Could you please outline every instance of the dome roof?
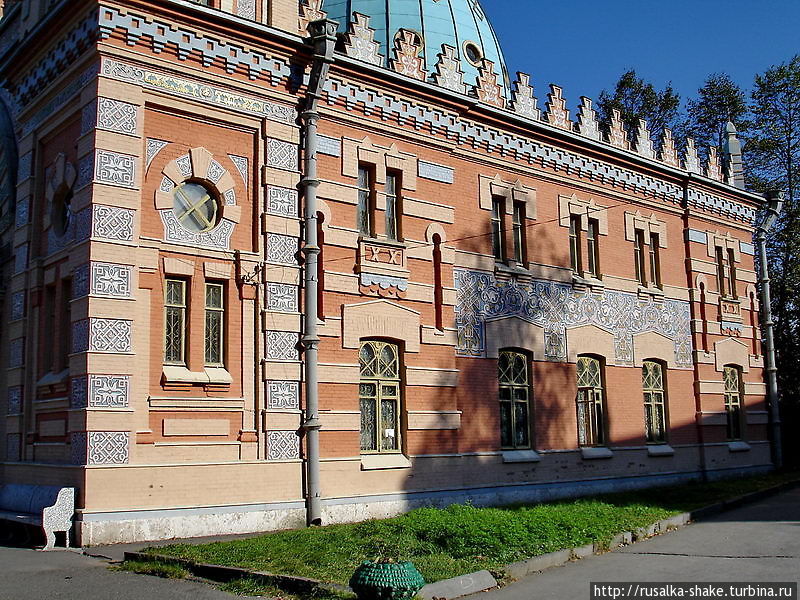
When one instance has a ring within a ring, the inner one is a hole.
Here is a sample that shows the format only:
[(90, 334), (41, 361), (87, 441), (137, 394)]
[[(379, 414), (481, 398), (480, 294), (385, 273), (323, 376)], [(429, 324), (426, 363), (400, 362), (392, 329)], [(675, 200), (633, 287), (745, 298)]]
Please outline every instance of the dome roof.
[(329, 18), (338, 21), (340, 33), (349, 31), (354, 11), (370, 17), (370, 27), (375, 30), (375, 41), (380, 43), (380, 52), (386, 60), (393, 57), (394, 39), (401, 28), (411, 30), (421, 35), (424, 42), (424, 55), (427, 73), (433, 73), (443, 44), (453, 46), (460, 61), (465, 83), (473, 86), (478, 75), (478, 66), (482, 57), (492, 61), (500, 83), (508, 98), (509, 78), (502, 52), (494, 31), (478, 1), (474, 0), (325, 0), (323, 7)]

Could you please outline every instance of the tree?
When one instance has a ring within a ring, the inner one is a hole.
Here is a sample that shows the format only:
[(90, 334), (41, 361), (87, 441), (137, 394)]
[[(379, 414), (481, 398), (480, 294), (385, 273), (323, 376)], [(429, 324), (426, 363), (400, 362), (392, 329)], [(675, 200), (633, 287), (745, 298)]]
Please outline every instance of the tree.
[(751, 189), (762, 192), (772, 187), (785, 191), (785, 206), (779, 222), (770, 236), (768, 249), (771, 278), (774, 282), (772, 304), (775, 323), (775, 342), (779, 384), (781, 392), (781, 409), (786, 423), (800, 418), (800, 388), (795, 377), (800, 370), (800, 207), (797, 202), (800, 198), (800, 54), (788, 62), (768, 69), (763, 75), (756, 76), (752, 96), (752, 128), (746, 139), (746, 147), (749, 167), (748, 184)]
[(732, 121), (740, 133), (745, 133), (749, 125), (747, 118), (749, 112), (744, 91), (726, 74), (711, 74), (697, 91), (697, 98), (689, 99), (687, 103), (687, 119), (680, 127), (681, 137), (693, 137), (698, 148), (712, 146), (722, 146), (726, 137), (726, 122)]
[(658, 141), (664, 127), (674, 128), (680, 104), (680, 98), (669, 82), (663, 90), (659, 91), (650, 83), (638, 77), (633, 69), (623, 73), (616, 84), (613, 93), (604, 90), (600, 93), (598, 101), (598, 112), (601, 123), (608, 129), (614, 109), (619, 110), (630, 139), (639, 126), (639, 119), (647, 120), (652, 139)]

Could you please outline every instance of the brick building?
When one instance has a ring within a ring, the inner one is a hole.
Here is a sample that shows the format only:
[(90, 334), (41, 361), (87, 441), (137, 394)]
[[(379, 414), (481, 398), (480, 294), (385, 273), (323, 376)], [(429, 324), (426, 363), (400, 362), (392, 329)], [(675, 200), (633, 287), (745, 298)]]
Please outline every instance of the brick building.
[(78, 491), (77, 533), (84, 544), (262, 530), (388, 515), (427, 503), (531, 501), (771, 468), (752, 234), (760, 198), (743, 191), (733, 132), (727, 151), (678, 147), (667, 130), (654, 145), (645, 122), (633, 133), (616, 120), (603, 132), (588, 98), (573, 118), (560, 88), (552, 85), (541, 109), (525, 73), (510, 81), (498, 42), (477, 0), (216, 0), (20, 0), (6, 3), (0, 33), (3, 98), (0, 223), (4, 254), (0, 394), (1, 481), (75, 486)]

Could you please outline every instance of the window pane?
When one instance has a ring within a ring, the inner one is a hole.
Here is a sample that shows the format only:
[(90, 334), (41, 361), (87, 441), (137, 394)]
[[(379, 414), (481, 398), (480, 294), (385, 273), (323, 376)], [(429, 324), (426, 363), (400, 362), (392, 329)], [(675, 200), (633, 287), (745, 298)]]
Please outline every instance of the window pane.
[(659, 236), (656, 234), (651, 234), (650, 241), (650, 272), (652, 283), (659, 288), (661, 287), (660, 265), (659, 250)]
[(361, 398), (360, 403), (361, 423), (360, 434), (360, 438), (361, 450), (368, 451), (373, 451), (377, 450), (376, 441), (376, 429), (377, 424), (376, 405), (374, 400)]
[(524, 251), (524, 235), (525, 231), (524, 226), (524, 205), (520, 202), (514, 203), (513, 220), (514, 248), (515, 260), (520, 263), (522, 263), (524, 259), (523, 253)]
[(386, 226), (386, 234), (389, 239), (394, 240), (398, 240), (397, 213), (397, 194), (396, 175), (387, 172), (386, 179), (386, 185), (385, 189), (386, 195), (386, 208), (385, 212)]
[(515, 402), (515, 413), (514, 417), (515, 425), (515, 447), (527, 447), (529, 443), (528, 405), (527, 402)]
[(216, 308), (220, 309), (223, 308), (223, 286), (219, 284), (206, 284), (206, 308)]
[(595, 277), (599, 277), (599, 266), (598, 241), (597, 237), (598, 231), (598, 226), (597, 221), (589, 218), (587, 233), (587, 248), (589, 272)]
[(503, 203), (501, 199), (494, 198), (492, 202), (492, 211), (491, 228), (493, 249), (494, 257), (498, 260), (504, 260), (503, 228), (502, 226), (503, 214)]
[(580, 242), (580, 233), (581, 229), (580, 222), (580, 217), (572, 216), (570, 219), (570, 251), (571, 267), (574, 272), (578, 274), (582, 273), (581, 247)]
[(381, 400), (381, 442), (382, 450), (398, 450), (397, 404), (396, 400)]
[(511, 404), (510, 402), (500, 402), (500, 419), (501, 441), (501, 447), (512, 447), (513, 445), (512, 425)]
[(367, 236), (371, 235), (371, 203), (372, 189), (373, 185), (371, 172), (367, 169), (363, 167), (359, 167), (359, 176), (358, 180), (359, 196), (359, 200), (357, 210), (357, 225), (360, 233)]
[(183, 310), (178, 308), (168, 307), (166, 311), (165, 336), (165, 362), (183, 362)]
[(222, 341), (223, 313), (220, 311), (214, 311), (206, 310), (205, 327), (205, 360), (206, 364), (222, 364)]

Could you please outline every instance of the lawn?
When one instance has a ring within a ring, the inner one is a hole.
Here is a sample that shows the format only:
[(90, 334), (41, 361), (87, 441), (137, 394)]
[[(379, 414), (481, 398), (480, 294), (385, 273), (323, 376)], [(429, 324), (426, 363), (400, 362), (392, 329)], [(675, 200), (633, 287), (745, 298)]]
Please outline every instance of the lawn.
[(800, 478), (800, 472), (787, 472), (743, 479), (665, 487), (551, 503), (500, 508), (479, 508), (468, 505), (453, 505), (445, 509), (421, 508), (395, 518), (271, 533), (254, 538), (200, 545), (180, 544), (151, 548), (145, 551), (189, 559), (196, 562), (242, 567), (275, 573), (303, 576), (344, 585), (361, 561), (381, 557), (413, 561), (428, 583), (486, 568), (501, 577), (503, 565), (529, 557), (584, 544), (609, 541), (616, 534), (646, 526), (659, 520), (722, 500)]

